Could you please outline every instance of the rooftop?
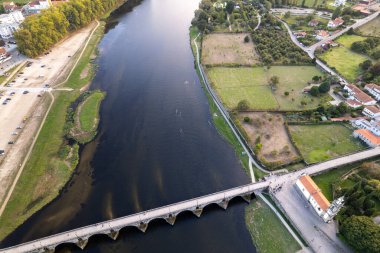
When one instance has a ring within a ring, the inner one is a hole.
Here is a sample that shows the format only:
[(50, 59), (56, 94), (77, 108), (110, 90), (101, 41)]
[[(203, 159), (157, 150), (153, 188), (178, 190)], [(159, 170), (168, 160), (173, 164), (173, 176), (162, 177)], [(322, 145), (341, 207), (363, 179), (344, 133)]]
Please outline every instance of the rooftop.
[(374, 99), (370, 96), (368, 95), (356, 86), (352, 84), (348, 84), (347, 87), (352, 90), (353, 94), (354, 92), (354, 97), (358, 100), (363, 103), (366, 103), (374, 101)]
[(357, 129), (359, 130), (355, 130), (355, 133), (359, 134), (365, 138), (365, 139), (369, 140), (372, 144), (376, 145), (380, 145), (380, 137), (378, 136), (377, 136), (370, 131), (366, 129)]
[(367, 106), (364, 108), (368, 110), (374, 114), (380, 113), (380, 108), (379, 108), (376, 106)]
[(325, 211), (329, 208), (330, 204), (330, 203), (323, 194), (319, 188), (311, 178), (309, 175), (304, 175), (299, 178), (300, 181), (309, 193), (311, 195), (312, 195), (315, 200), (323, 211)]

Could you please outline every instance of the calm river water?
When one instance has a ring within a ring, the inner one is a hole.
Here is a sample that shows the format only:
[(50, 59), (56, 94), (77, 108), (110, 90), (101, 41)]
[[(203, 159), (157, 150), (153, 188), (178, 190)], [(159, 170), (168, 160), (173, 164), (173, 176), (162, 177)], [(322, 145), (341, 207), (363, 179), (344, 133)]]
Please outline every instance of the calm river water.
[[(189, 43), (189, 25), (200, 0), (145, 0), (130, 12), (124, 12), (115, 17), (117, 24), (107, 32), (100, 44), (99, 69), (90, 89), (102, 89), (108, 93), (101, 107), (101, 121), (97, 138), (82, 149), (81, 158), (77, 171), (61, 195), (49, 205), (36, 214), (4, 241), (2, 246), (15, 244), (112, 218), (119, 217), (247, 183), (249, 179), (243, 171), (231, 147), (217, 132), (212, 122), (207, 99), (195, 71), (193, 57)], [(245, 227), (244, 214), (245, 203), (238, 201), (225, 211), (217, 207), (209, 207), (199, 219), (189, 213), (181, 214), (173, 227), (162, 221), (153, 221), (145, 234), (134, 228), (124, 229), (117, 240), (113, 241), (105, 236), (97, 236), (90, 239), (85, 252), (255, 252), (249, 233)], [(79, 251), (76, 247), (62, 245), (60, 251)]]

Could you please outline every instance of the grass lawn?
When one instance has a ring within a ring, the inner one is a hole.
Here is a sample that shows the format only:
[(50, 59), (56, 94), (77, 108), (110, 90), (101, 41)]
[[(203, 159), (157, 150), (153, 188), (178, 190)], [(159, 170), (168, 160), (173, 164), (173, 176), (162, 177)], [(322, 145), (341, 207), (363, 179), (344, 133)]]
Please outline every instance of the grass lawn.
[[(316, 30), (315, 29), (315, 27), (311, 27), (306, 24), (309, 22), (305, 22), (305, 25), (301, 26), (298, 25), (299, 23), (300, 22), (306, 19), (307, 15), (300, 16), (296, 16), (292, 15), (290, 17), (286, 18), (282, 17), (285, 22), (289, 25), (291, 26), (293, 25), (297, 25), (297, 26), (296, 30), (310, 31), (309, 32)], [(320, 16), (316, 16), (312, 19), (314, 20), (318, 20), (320, 23), (321, 24), (327, 25), (328, 21), (327, 19), (319, 17)]]
[[(319, 98), (315, 98), (303, 93), (303, 88), (307, 86), (307, 82), (311, 80), (314, 75), (323, 75), (315, 66), (273, 66), (268, 69), (263, 67), (243, 68), (228, 68), (218, 67), (208, 69), (208, 76), (213, 86), (225, 104), (230, 109), (234, 109), (241, 100), (245, 99), (249, 102), (251, 109), (263, 109), (299, 110), (312, 109), (317, 107), (321, 100), (329, 100), (329, 96)], [(275, 93), (271, 90), (268, 84), (271, 77), (275, 75), (279, 77), (279, 84)], [(308, 103), (304, 106), (301, 106), (301, 101)], [(285, 91), (289, 92), (288, 96), (283, 95)]]
[(247, 227), (251, 235), (253, 241), (258, 251), (262, 253), (280, 253), (287, 252), (291, 253), (296, 252), (301, 249), (300, 247), (281, 222), (268, 206), (260, 199), (255, 199), (246, 209), (246, 213), (245, 218)]
[(314, 163), (326, 160), (335, 157), (360, 150), (364, 148), (364, 146), (352, 136), (352, 131), (343, 125), (339, 124), (332, 124), (328, 125), (294, 125), (288, 126), (293, 140), (307, 163)]
[(344, 47), (338, 47), (329, 50), (321, 55), (319, 56), (322, 60), (326, 61), (329, 66), (334, 68), (345, 77), (350, 81), (353, 82), (360, 73), (359, 64), (370, 58), (354, 52)]
[[(340, 168), (331, 170), (325, 173), (313, 177), (313, 179), (318, 186), (329, 201), (333, 201), (333, 184), (338, 183), (343, 175), (353, 169), (352, 168), (351, 166), (346, 166)], [(349, 180), (344, 180), (347, 181)]]
[(104, 93), (103, 93), (99, 91), (96, 91), (93, 93), (83, 102), (79, 115), (80, 126), (83, 131), (90, 132), (97, 128), (97, 124), (99, 117), (99, 109), (101, 101), (104, 99)]
[(371, 36), (380, 37), (380, 17), (378, 17), (373, 20), (362, 26), (358, 29), (359, 33), (366, 36)]
[(366, 38), (366, 37), (355, 35), (349, 35), (345, 34), (345, 35), (339, 37), (336, 41), (337, 42), (347, 48), (351, 48), (352, 43), (360, 41), (364, 41)]
[[(63, 138), (65, 134), (65, 128), (67, 109), (79, 96), (79, 89), (69, 92), (59, 92), (55, 94), (55, 101), (38, 137), (34, 147), (10, 199), (0, 219), (0, 240), (10, 233), (32, 215), (54, 199), (58, 195), (60, 190), (70, 178), (71, 174), (79, 159), (78, 154), (78, 145), (69, 146), (63, 145)], [(103, 23), (98, 28), (91, 40), (85, 53), (66, 84), (69, 87), (80, 88), (79, 84), (81, 84), (79, 75), (73, 76), (75, 72), (79, 74), (88, 63), (89, 57), (93, 52), (103, 33), (104, 27)], [(72, 156), (61, 157), (60, 151), (63, 146), (68, 147), (71, 151)]]

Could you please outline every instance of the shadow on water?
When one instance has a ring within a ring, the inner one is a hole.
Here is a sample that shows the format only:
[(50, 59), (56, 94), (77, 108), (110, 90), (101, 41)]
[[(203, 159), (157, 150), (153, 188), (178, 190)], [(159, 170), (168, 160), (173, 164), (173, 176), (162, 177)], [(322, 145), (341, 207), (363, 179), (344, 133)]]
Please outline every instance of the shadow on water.
[[(105, 220), (123, 216), (241, 185), (249, 182), (232, 148), (218, 133), (213, 125), (208, 124), (212, 121), (207, 100), (194, 68), (194, 61), (189, 42), (189, 25), (200, 0), (145, 0), (133, 9), (120, 10), (112, 17), (113, 28), (109, 29), (99, 45), (99, 67), (91, 87), (106, 91), (107, 95), (101, 106), (100, 115), (99, 134), (95, 140), (82, 148), (80, 162), (74, 175), (59, 197), (28, 220), (1, 243), (2, 247), (12, 245)], [(85, 251), (90, 252), (200, 252), (256, 252), (245, 225), (244, 210), (246, 205), (241, 201), (233, 202), (226, 212), (212, 205), (199, 220), (189, 213), (181, 215), (173, 227), (158, 220), (150, 224), (146, 234), (132, 229), (126, 229), (116, 241), (100, 236), (93, 237)], [(81, 251), (75, 247), (59, 246), (61, 252)]]

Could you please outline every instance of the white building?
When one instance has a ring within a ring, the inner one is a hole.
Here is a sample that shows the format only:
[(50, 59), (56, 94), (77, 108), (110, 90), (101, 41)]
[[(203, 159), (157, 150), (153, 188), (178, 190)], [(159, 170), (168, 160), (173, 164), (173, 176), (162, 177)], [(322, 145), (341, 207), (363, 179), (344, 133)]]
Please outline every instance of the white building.
[(29, 2), (28, 4), (24, 5), (22, 9), (25, 14), (25, 15), (29, 15), (38, 14), (44, 9), (48, 9), (50, 6), (49, 2), (47, 1), (40, 1), (36, 0), (38, 1)]
[(0, 15), (0, 36), (4, 39), (6, 39), (12, 37), (13, 33), (13, 32), (17, 30), (24, 19), (24, 17), (21, 12), (22, 11), (13, 11), (13, 12), (6, 14), (4, 14)]
[(340, 26), (344, 23), (344, 20), (342, 18), (338, 17), (338, 18), (333, 19), (335, 20), (330, 20), (327, 25), (327, 27), (332, 28), (336, 28)]
[(335, 1), (332, 5), (336, 7), (340, 6), (344, 6), (346, 4), (346, 0), (335, 0)]
[(335, 216), (343, 205), (343, 198), (338, 199), (331, 204), (330, 203), (323, 194), (319, 188), (311, 178), (309, 175), (300, 176), (296, 182), (296, 188), (301, 192), (303, 197), (308, 201), (318, 215), (320, 217), (326, 222), (330, 222)]
[(362, 113), (367, 116), (371, 118), (375, 118), (380, 117), (380, 108), (379, 108), (376, 106), (367, 106), (363, 109)]
[[(363, 105), (374, 105), (376, 104), (376, 100), (375, 100), (370, 96), (361, 90), (356, 86), (352, 84), (347, 84), (344, 88), (349, 94), (349, 99), (354, 100), (362, 104)], [(347, 104), (350, 106), (351, 106), (349, 103)]]
[(369, 84), (368, 83), (365, 87), (365, 91), (366, 89), (370, 94), (374, 96), (377, 101), (380, 101), (380, 86), (373, 83)]

